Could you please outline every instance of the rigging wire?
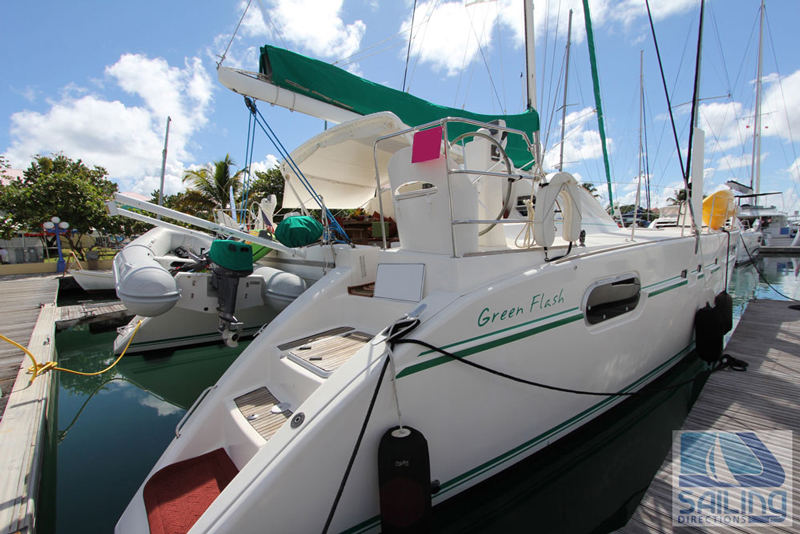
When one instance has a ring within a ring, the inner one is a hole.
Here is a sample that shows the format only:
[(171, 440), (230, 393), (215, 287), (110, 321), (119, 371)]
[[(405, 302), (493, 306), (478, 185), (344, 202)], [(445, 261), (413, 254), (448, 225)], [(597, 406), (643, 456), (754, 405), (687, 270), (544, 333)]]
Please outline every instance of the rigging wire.
[(228, 52), (242, 23), (251, 4), (253, 0), (249, 0), (240, 19), (237, 25), (225, 50), (217, 63), (218, 68), (225, 60)]
[[(495, 84), (491, 71), (491, 69), (481, 44), (481, 37), (478, 36), (474, 26), (474, 20), (471, 13), (468, 12), (468, 18), (470, 23), (470, 27), (476, 38), (479, 52), (487, 71), (490, 83), (491, 86), (501, 110), (504, 108)], [(485, 21), (482, 29), (481, 36), (485, 36), (486, 32)]]
[(254, 100), (245, 96), (245, 102), (249, 110), (255, 117), (255, 124), (258, 125), (273, 145), (307, 191), (311, 197), (318, 205), (328, 218), (332, 228), (342, 236), (347, 243), (352, 245), (352, 241), (330, 211), (325, 205), (322, 198), (317, 194), (276, 134), (258, 109)]
[(503, 96), (503, 101), (502, 108), (504, 114), (507, 113), (507, 106), (505, 82), (502, 46), (502, 35), (503, 33), (500, 26), (500, 16), (498, 4), (495, 2), (495, 15), (496, 29), (498, 36), (498, 43), (500, 67), (501, 72), (500, 76)]
[(442, 0), (437, 0), (430, 4), (424, 20), (422, 24), (423, 28), (422, 36), (417, 50), (417, 54), (415, 60), (409, 80), (409, 84), (408, 91), (410, 91), (411, 83), (412, 83), (417, 66), (421, 57), (423, 47), (428, 28), (428, 24), (433, 14)]
[[(467, 41), (464, 48), (464, 55), (463, 55), (461, 67), (459, 71), (459, 76), (457, 84), (453, 107), (458, 107), (458, 95), (460, 91), (461, 82), (463, 77), (464, 70), (466, 63), (467, 54), (472, 35), (470, 32), (467, 36)], [(469, 87), (468, 85), (466, 91), (468, 92)]]
[(408, 69), (410, 54), (413, 38), (413, 30), (416, 8), (417, 4), (417, 0), (414, 0), (412, 11), (412, 15), (410, 32), (408, 41), (408, 45), (406, 61), (402, 87), (402, 91), (405, 92), (405, 86)]
[(258, 4), (267, 23), (267, 25), (276, 41), (280, 41), (284, 48), (289, 49), (286, 43), (283, 39), (278, 29), (274, 24), (269, 16), (268, 12), (263, 5), (262, 0), (258, 0)]
[(381, 54), (390, 50), (404, 45), (404, 42), (399, 42), (369, 54), (347, 61), (335, 63), (332, 64), (341, 68), (364, 60), (377, 55)]
[[(798, 159), (790, 121), (788, 115), (788, 109), (786, 102), (785, 93), (783, 89), (782, 77), (778, 75), (778, 83), (784, 108), (784, 112), (786, 119), (792, 151), (794, 158), (794, 162), (788, 169), (790, 173), (794, 170), (798, 175), (800, 181), (800, 167), (797, 163)], [(772, 47), (773, 57), (775, 62), (776, 70), (780, 73), (772, 33), (771, 27), (767, 13), (765, 11), (765, 18), (767, 21), (767, 33)], [(798, 193), (797, 184), (797, 180), (792, 180), (793, 186), (793, 195), (800, 197)], [(789, 197), (793, 202), (796, 201), (793, 197)], [(781, 147), (783, 151), (783, 144), (781, 143)]]
[[(559, 38), (561, 4), (561, 0), (559, 0), (556, 18), (556, 24), (554, 40), (553, 39), (554, 44), (551, 56), (550, 69), (550, 83), (548, 89), (547, 99), (542, 103), (542, 109), (547, 109), (551, 107), (551, 103), (557, 98), (558, 90), (560, 83), (561, 76), (558, 77), (557, 81), (556, 94), (553, 96), (553, 79), (554, 81), (553, 71), (555, 63), (556, 51), (555, 43), (557, 43)], [(546, 141), (542, 148), (548, 147)], [(547, 6), (549, 11), (550, 2), (548, 1)], [(546, 33), (545, 37), (547, 42), (548, 38)], [(553, 112), (550, 113), (552, 119)], [(544, 152), (542, 155), (544, 162)]]

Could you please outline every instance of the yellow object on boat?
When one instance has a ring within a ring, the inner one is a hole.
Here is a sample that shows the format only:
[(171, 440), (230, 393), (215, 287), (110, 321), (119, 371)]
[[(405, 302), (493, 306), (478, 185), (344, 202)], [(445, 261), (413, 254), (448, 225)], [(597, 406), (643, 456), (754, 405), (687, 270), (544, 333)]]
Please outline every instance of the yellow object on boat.
[(720, 229), (730, 217), (734, 216), (736, 212), (736, 207), (734, 203), (734, 193), (730, 190), (723, 190), (710, 195), (703, 200), (703, 224), (714, 230)]

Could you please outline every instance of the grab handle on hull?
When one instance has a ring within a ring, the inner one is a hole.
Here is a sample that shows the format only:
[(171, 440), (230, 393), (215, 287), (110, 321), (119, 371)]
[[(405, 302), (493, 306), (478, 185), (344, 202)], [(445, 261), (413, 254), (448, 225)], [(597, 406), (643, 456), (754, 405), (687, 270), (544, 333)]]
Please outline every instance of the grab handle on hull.
[(210, 391), (211, 391), (218, 386), (215, 384), (205, 389), (198, 397), (189, 409), (184, 415), (176, 427), (175, 431), (176, 439), (180, 437), (180, 431), (182, 427), (191, 415)]

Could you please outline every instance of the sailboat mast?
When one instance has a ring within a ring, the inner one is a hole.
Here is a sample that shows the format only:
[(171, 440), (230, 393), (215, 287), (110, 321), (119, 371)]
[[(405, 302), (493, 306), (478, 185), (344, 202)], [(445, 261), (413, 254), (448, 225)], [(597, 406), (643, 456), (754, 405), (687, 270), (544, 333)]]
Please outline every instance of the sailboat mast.
[(763, 40), (763, 29), (765, 9), (765, 0), (762, 0), (760, 12), (760, 22), (756, 90), (755, 119), (754, 129), (753, 148), (751, 170), (751, 189), (755, 185), (754, 189), (756, 194), (760, 194), (760, 177), (761, 129), (761, 102), (762, 84)]
[[(527, 103), (527, 109), (536, 109), (537, 100), (536, 83), (535, 44), (533, 6), (533, 0), (524, 0), (525, 43), (527, 77), (526, 75)], [(533, 133), (534, 156), (536, 165), (541, 167), (541, 154), (540, 133), (538, 129)]]
[(559, 171), (563, 171), (564, 157), (565, 133), (565, 129), (567, 105), (567, 93), (571, 40), (571, 30), (573, 10), (569, 10), (568, 28), (568, 32), (566, 50), (565, 75), (564, 82), (564, 94), (562, 112), (561, 137), (560, 155), (559, 166)]
[(601, 103), (599, 81), (591, 20), (588, 0), (583, 0), (584, 13), (593, 82), (593, 86), (595, 97), (598, 126), (602, 146), (605, 170), (607, 181), (610, 210), (611, 217), (614, 217), (614, 209), (610, 171), (610, 166), (607, 147), (603, 113)]
[[(165, 140), (164, 148), (162, 152), (162, 166), (160, 184), (158, 200), (158, 205), (161, 206), (163, 205), (165, 173), (167, 157), (168, 143), (169, 133), (169, 129), (172, 117), (168, 116), (166, 129)], [(158, 215), (158, 220), (162, 217)]]
[(634, 207), (634, 213), (631, 232), (631, 241), (634, 237), (634, 232), (637, 225), (638, 213), (641, 195), (641, 188), (643, 161), (643, 121), (644, 109), (643, 102), (644, 98), (643, 79), (643, 49), (640, 52), (640, 103), (639, 126), (639, 141), (638, 164), (638, 174), (636, 200)]

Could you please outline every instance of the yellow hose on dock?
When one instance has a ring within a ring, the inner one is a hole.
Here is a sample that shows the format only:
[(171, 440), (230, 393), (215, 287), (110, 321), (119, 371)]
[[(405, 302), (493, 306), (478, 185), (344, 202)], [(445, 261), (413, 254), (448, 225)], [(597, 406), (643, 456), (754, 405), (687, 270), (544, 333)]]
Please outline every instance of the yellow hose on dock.
[(65, 372), (83, 376), (94, 376), (102, 374), (112, 369), (122, 358), (126, 353), (142, 322), (141, 319), (137, 324), (125, 348), (120, 355), (110, 366), (103, 370), (95, 372), (89, 373), (77, 371), (65, 368), (58, 367), (56, 362), (46, 362), (42, 364), (38, 363), (33, 355), (28, 349), (8, 338), (0, 334), (0, 339), (22, 350), (29, 356), (33, 363), (33, 365), (29, 367), (27, 371), (33, 375), (30, 381), (31, 383), (40, 375), (52, 370)]

